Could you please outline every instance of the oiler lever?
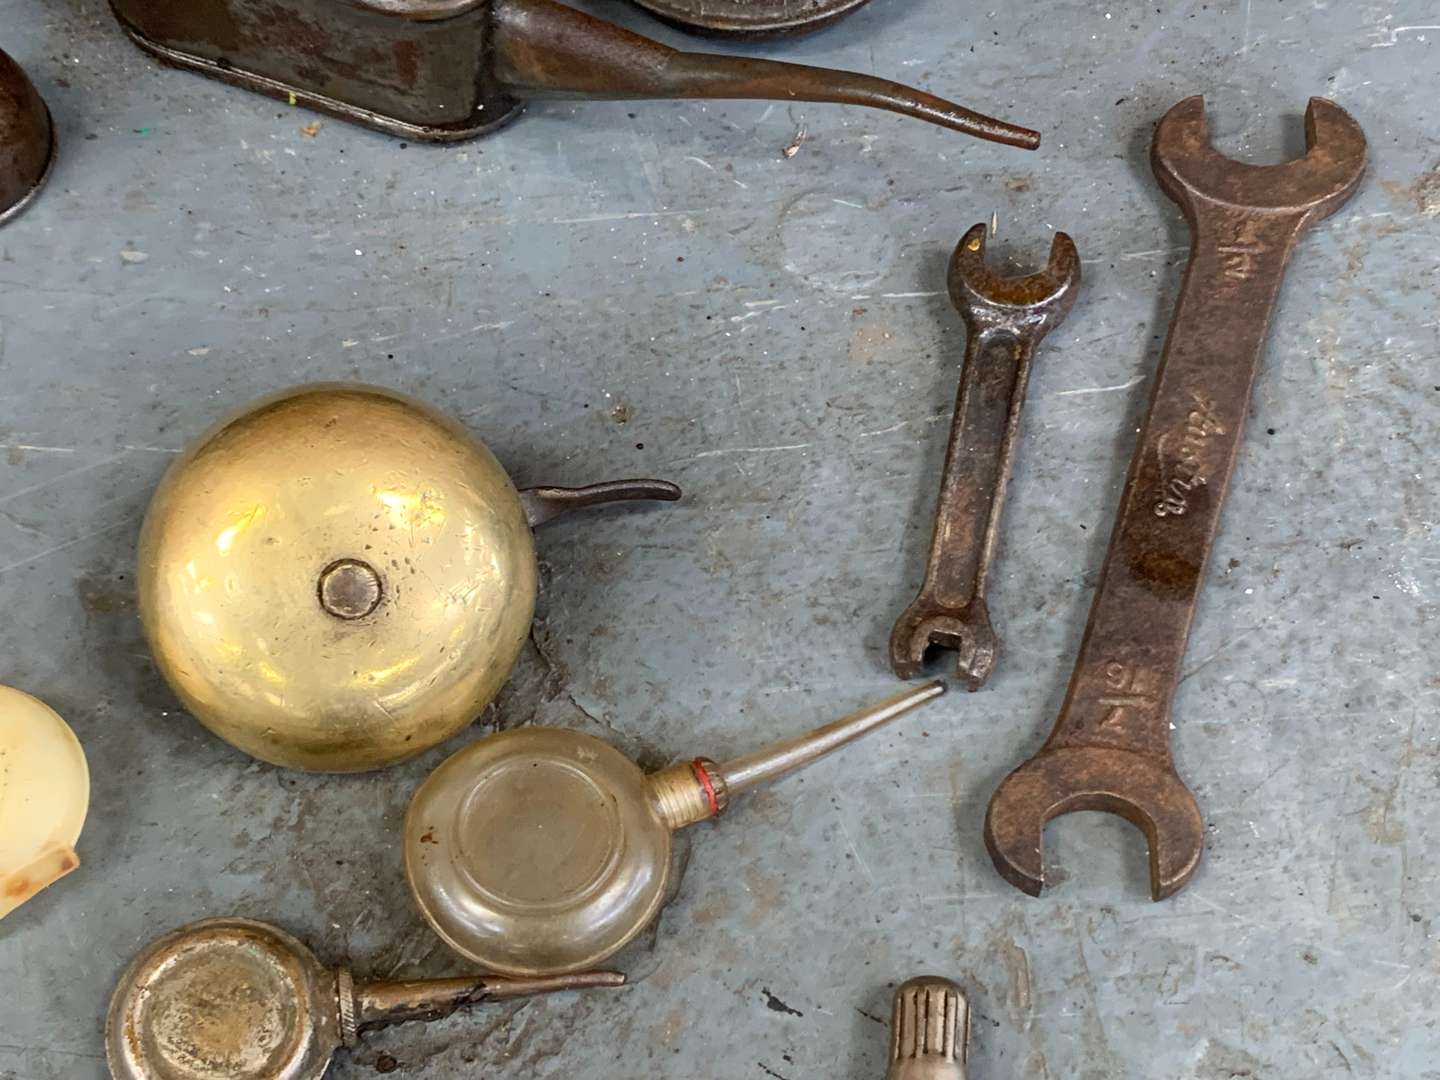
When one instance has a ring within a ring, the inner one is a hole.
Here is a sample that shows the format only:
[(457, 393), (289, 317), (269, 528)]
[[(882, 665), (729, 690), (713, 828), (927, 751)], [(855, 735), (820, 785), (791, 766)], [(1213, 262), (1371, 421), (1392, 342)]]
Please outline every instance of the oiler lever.
[(519, 495), (528, 523), (533, 530), (557, 517), (575, 510), (622, 501), (678, 501), (682, 495), (681, 488), (670, 482), (651, 479), (625, 479), (597, 483), (576, 488), (551, 486), (534, 487), (520, 490)]

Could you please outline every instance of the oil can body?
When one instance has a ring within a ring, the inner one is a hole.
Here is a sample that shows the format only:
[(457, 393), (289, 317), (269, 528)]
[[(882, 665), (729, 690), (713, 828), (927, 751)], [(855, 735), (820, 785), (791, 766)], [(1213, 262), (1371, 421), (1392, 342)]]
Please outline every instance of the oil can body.
[(490, 64), (491, 0), (111, 0), (114, 11), (135, 42), (164, 61), (404, 137), (436, 141), (468, 138), (485, 132), (508, 120), (520, 106), (497, 86)]

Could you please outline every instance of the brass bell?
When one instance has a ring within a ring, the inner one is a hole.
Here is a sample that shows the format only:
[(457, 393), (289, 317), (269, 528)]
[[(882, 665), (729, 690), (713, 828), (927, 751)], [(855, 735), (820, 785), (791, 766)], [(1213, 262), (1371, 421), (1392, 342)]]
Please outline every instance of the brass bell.
[(395, 763), (440, 743), (474, 720), (506, 679), (530, 630), (538, 575), (531, 528), (568, 509), (621, 499), (677, 499), (680, 490), (660, 481), (619, 481), (581, 489), (539, 488), (519, 493), (492, 453), (460, 425), (415, 399), (367, 385), (321, 384), (293, 389), (258, 401), (203, 435), (167, 472), (152, 501), (140, 537), (138, 584), (140, 616), (159, 668), (188, 709), (209, 729), (243, 751), (273, 764), (315, 771), (361, 771)]
[(180, 927), (150, 944), (133, 960), (115, 988), (107, 1014), (105, 1037), (107, 1063), (115, 1080), (320, 1080), (337, 1048), (355, 1045), (360, 1030), (408, 1021), (439, 1019), (463, 1007), (486, 1001), (569, 990), (624, 985), (624, 976), (615, 972), (592, 972), (548, 979), (515, 979), (488, 975), (424, 980), (358, 981), (347, 967), (327, 969), (303, 943), (271, 924), (244, 918), (211, 918)]
[(652, 921), (664, 901), (672, 869), (672, 832), (720, 814), (734, 796), (806, 765), (944, 692), (943, 684), (934, 682), (906, 691), (804, 735), (719, 765), (701, 757), (648, 774), (606, 742), (572, 730), (526, 726), (486, 736), (447, 759), (418, 787), (406, 815), (403, 844), (407, 879), (421, 911), (440, 937), (462, 955), (488, 969), (518, 975), (560, 974), (592, 967), (624, 947)]
[(33, 200), (43, 186), (54, 164), (55, 142), (53, 123), (45, 103), (24, 71), (7, 53), (0, 49), (0, 226), (20, 214)]

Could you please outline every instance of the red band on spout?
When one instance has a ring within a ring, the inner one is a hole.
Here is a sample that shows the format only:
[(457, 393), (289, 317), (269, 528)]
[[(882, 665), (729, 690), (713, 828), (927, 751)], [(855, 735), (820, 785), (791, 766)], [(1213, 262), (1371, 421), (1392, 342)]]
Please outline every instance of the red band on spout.
[(691, 768), (704, 791), (712, 816), (718, 816), (721, 810), (713, 783), (703, 762), (699, 758), (691, 761)]

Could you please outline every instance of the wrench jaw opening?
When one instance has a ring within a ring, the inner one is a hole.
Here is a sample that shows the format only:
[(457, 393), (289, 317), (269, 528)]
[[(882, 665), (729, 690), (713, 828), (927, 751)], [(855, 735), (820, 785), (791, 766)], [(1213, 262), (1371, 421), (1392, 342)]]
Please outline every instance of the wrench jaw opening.
[(1246, 212), (1271, 211), (1288, 218), (1317, 219), (1332, 215), (1354, 192), (1365, 174), (1367, 144), (1363, 131), (1347, 111), (1327, 98), (1311, 97), (1305, 113), (1306, 156), (1277, 165), (1260, 166), (1239, 162), (1220, 153), (1211, 145), (1204, 98), (1196, 95), (1177, 103), (1159, 120), (1151, 151), (1152, 167), (1162, 188), (1183, 210), (1193, 225), (1198, 204), (1239, 208)]
[(983, 223), (972, 226), (957, 246), (950, 261), (947, 282), (952, 302), (974, 332), (990, 328), (993, 322), (1012, 319), (1021, 314), (1036, 325), (1040, 335), (1047, 333), (1062, 321), (1074, 304), (1081, 276), (1081, 263), (1074, 243), (1067, 233), (1057, 232), (1054, 236), (1047, 266), (1039, 272), (1022, 276), (1003, 276), (994, 272), (986, 263), (987, 226)]
[(985, 601), (977, 597), (957, 613), (937, 610), (917, 599), (895, 623), (890, 640), (890, 660), (892, 668), (899, 678), (909, 680), (921, 674), (928, 655), (933, 648), (956, 650), (957, 656), (957, 673), (972, 692), (980, 689), (994, 668), (999, 648), (998, 640), (992, 626)]
[(1185, 886), (1197, 868), (1204, 845), (1204, 826), (1197, 800), (1169, 763), (1150, 756), (1108, 747), (1059, 747), (1042, 751), (1009, 774), (991, 798), (984, 827), (985, 845), (1000, 876), (1025, 893), (1039, 897), (1044, 885), (1043, 836), (1045, 825), (1056, 817), (1083, 809), (1107, 812), (1127, 819), (1144, 834), (1148, 847), (1152, 900), (1164, 900)]

